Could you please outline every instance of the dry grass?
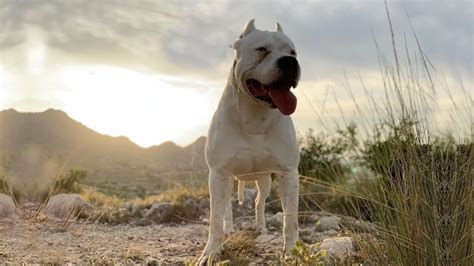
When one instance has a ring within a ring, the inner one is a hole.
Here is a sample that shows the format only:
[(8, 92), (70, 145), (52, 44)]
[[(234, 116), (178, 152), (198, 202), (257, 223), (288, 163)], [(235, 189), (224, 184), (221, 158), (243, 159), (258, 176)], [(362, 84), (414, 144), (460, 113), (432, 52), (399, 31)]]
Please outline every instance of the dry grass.
[(188, 199), (193, 199), (198, 201), (204, 198), (209, 198), (209, 192), (207, 186), (196, 187), (184, 186), (176, 186), (157, 195), (149, 196), (143, 199), (135, 199), (129, 202), (134, 205), (150, 205), (154, 203), (165, 202), (176, 204), (182, 203)]
[(223, 249), (221, 256), (221, 261), (230, 261), (232, 265), (247, 265), (254, 260), (260, 250), (257, 246), (255, 239), (258, 235), (258, 233), (251, 231), (245, 230), (247, 231), (239, 231), (234, 234), (226, 239), (224, 244)]

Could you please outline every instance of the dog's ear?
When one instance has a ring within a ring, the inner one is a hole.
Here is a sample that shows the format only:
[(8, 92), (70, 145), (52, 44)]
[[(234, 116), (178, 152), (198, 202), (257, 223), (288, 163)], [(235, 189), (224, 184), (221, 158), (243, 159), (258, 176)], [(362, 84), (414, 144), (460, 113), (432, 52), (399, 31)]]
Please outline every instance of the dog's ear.
[(234, 49), (237, 50), (239, 46), (241, 38), (237, 39), (234, 43), (235, 44), (230, 45), (229, 47)]
[(255, 19), (251, 19), (246, 25), (241, 35), (240, 34), (240, 38), (242, 38), (250, 33), (255, 30), (256, 30), (255, 25), (254, 26)]
[(275, 30), (273, 31), (283, 33), (283, 30), (280, 24), (277, 22), (275, 26)]

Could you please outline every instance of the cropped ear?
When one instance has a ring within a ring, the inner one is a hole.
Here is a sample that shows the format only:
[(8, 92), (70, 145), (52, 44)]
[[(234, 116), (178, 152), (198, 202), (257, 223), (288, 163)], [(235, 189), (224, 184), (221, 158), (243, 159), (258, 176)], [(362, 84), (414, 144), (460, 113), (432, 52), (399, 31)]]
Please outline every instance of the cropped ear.
[(239, 47), (241, 38), (237, 39), (232, 45), (229, 45), (229, 47), (235, 49), (235, 50), (239, 48), (237, 47)]
[(277, 22), (275, 26), (275, 30), (273, 31), (283, 33), (283, 30), (280, 24)]
[(255, 20), (256, 19), (251, 19), (246, 25), (241, 35), (240, 34), (240, 38), (242, 38), (250, 33), (256, 29), (254, 24)]

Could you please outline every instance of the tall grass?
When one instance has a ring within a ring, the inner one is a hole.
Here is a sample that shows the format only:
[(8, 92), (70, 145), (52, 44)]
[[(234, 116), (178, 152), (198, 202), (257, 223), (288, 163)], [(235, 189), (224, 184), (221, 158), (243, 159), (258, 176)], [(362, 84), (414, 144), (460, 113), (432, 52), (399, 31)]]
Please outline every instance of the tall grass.
[[(468, 132), (472, 125), (472, 97), (462, 85), (460, 90), (465, 98), (463, 103), (455, 101), (442, 73), (436, 70), (425, 54), (413, 30), (413, 34), (417, 48), (411, 53), (404, 35), (405, 47), (402, 57), (396, 42), (396, 38), (388, 8), (386, 8), (392, 47), (392, 60), (385, 56), (376, 40), (383, 92), (383, 99), (378, 98), (361, 81), (371, 106), (364, 106), (355, 98), (348, 82), (347, 89), (355, 104), (358, 120), (367, 122), (358, 125), (357, 129), (365, 130), (365, 140), (357, 138), (353, 146), (341, 153), (351, 157), (350, 163), (356, 171), (342, 171), (341, 165), (336, 163), (324, 167), (325, 174), (334, 177), (344, 175), (353, 181), (350, 186), (332, 182), (329, 177), (321, 178), (311, 174), (302, 178), (303, 204), (352, 216), (372, 222), (377, 229), (377, 237), (367, 237), (361, 247), (373, 264), (416, 265), (474, 265), (473, 248), (473, 142)], [(456, 137), (444, 135), (438, 131), (434, 111), (438, 95), (443, 91), (451, 98), (454, 109), (450, 115), (453, 131), (464, 129), (465, 135)], [(321, 204), (322, 198), (327, 203), (329, 198), (336, 200), (338, 204)], [(379, 119), (375, 124), (373, 119)]]

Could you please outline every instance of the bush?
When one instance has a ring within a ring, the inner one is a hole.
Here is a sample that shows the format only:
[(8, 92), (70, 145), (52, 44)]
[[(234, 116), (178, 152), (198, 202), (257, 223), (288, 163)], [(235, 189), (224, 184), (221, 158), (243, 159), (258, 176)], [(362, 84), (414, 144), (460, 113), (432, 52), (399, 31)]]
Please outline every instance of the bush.
[(355, 125), (350, 125), (344, 130), (339, 130), (333, 137), (322, 133), (316, 134), (310, 129), (304, 138), (300, 138), (301, 150), (299, 171), (302, 176), (300, 190), (300, 210), (305, 211), (311, 210), (312, 211), (323, 209), (329, 206), (330, 202), (334, 200), (335, 193), (333, 191), (332, 186), (341, 185), (345, 183), (352, 170), (352, 161), (356, 160), (355, 151), (357, 144)]
[(368, 144), (365, 154), (367, 164), (379, 177), (377, 181), (377, 186), (367, 187), (366, 192), (370, 199), (364, 204), (366, 208), (370, 205), (370, 218), (386, 232), (391, 232), (384, 235), (386, 242), (385, 248), (390, 261), (396, 261), (400, 263), (408, 263), (407, 259), (418, 258), (419, 264), (456, 264), (460, 258), (468, 258), (473, 243), (469, 240), (470, 229), (472, 225), (472, 173), (473, 143), (457, 144), (439, 139), (435, 142), (429, 143), (421, 143), (417, 137), (406, 135), (401, 138), (393, 135), (383, 141), (379, 141)]
[(347, 162), (350, 156), (350, 153), (357, 144), (356, 135), (356, 129), (355, 125), (350, 125), (344, 130), (339, 130), (335, 136), (329, 136), (323, 133), (315, 134), (311, 129), (307, 132), (306, 137), (300, 140), (301, 147), (299, 171), (302, 175), (324, 181), (331, 182), (340, 182), (346, 180), (346, 175), (351, 169)]
[(53, 182), (51, 190), (51, 194), (53, 195), (61, 193), (79, 193), (82, 191), (81, 182), (86, 178), (88, 174), (86, 170), (75, 169), (71, 169), (66, 173), (60, 176)]

